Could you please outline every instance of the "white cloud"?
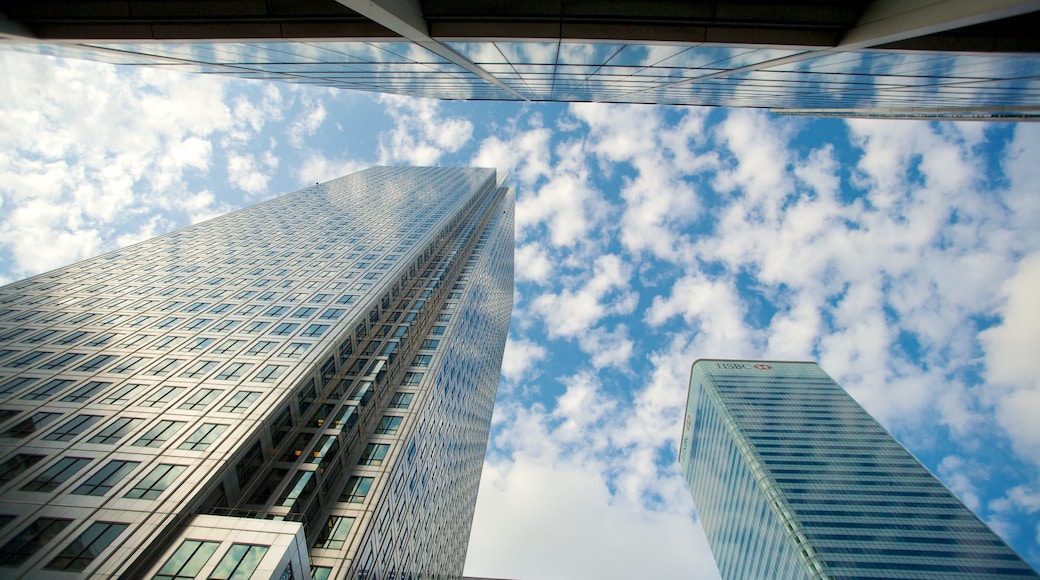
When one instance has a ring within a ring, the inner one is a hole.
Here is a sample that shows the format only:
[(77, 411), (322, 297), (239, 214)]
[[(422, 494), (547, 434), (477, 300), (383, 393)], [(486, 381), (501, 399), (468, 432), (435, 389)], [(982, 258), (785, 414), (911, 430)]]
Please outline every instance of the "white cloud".
[(627, 325), (621, 324), (610, 330), (599, 327), (593, 328), (579, 335), (578, 340), (581, 350), (589, 356), (589, 362), (594, 368), (599, 369), (611, 367), (626, 370), (634, 349), (634, 342), (629, 338)]
[(473, 124), (465, 118), (443, 116), (441, 104), (436, 100), (382, 95), (378, 98), (394, 121), (394, 129), (379, 136), (379, 165), (401, 163), (419, 166), (435, 165), (444, 154), (457, 151), (472, 139)]
[(227, 170), (228, 174), (228, 183), (252, 195), (259, 194), (266, 191), (271, 176), (261, 170), (261, 165), (253, 155), (246, 153), (242, 154), (234, 152), (228, 152)]
[(542, 283), (549, 282), (554, 273), (555, 269), (545, 248), (537, 241), (519, 245), (515, 249), (514, 261), (515, 281), (520, 282), (528, 281)]
[[(510, 335), (507, 339), (502, 365), (501, 373), (509, 381), (517, 381), (528, 376), (529, 371), (539, 362), (547, 357), (548, 353), (546, 349), (536, 342), (524, 339), (518, 339)], [(534, 376), (541, 374), (536, 372)]]
[[(210, 215), (217, 204), (211, 197), (192, 191), (186, 180), (211, 167), (214, 154), (212, 140), (233, 129), (236, 121), (225, 101), (225, 80), (201, 75), (185, 75), (142, 68), (122, 69), (108, 65), (5, 51), (0, 53), (0, 69), (20, 82), (0, 85), (0, 194), (4, 198), (0, 229), (2, 242), (18, 275), (27, 275), (111, 249), (127, 227), (134, 228), (145, 216), (173, 208), (193, 216)], [(205, 199), (213, 202), (209, 209), (198, 206)]]
[(305, 139), (315, 133), (321, 126), (327, 118), (327, 112), (322, 101), (313, 101), (307, 103), (307, 107), (290, 125), (288, 129), (288, 138), (291, 145), (297, 148), (301, 148), (304, 144)]
[(538, 314), (544, 319), (549, 337), (576, 337), (593, 326), (604, 317), (613, 314), (627, 314), (634, 309), (638, 296), (630, 291), (631, 267), (615, 255), (605, 254), (595, 260), (590, 277), (577, 289), (564, 288), (560, 293), (545, 292), (532, 300), (531, 311)]

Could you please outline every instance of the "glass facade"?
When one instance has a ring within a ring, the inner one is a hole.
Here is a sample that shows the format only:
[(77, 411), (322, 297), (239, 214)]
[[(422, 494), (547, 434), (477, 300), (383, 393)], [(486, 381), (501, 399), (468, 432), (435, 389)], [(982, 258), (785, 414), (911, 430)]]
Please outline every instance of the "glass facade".
[(57, 569), (98, 576), (360, 578), (461, 576), (512, 304), (513, 195), (491, 169), (371, 168), (95, 258), (0, 288), (0, 552), (0, 576), (21, 578)]
[(816, 364), (766, 361), (701, 360), (693, 365), (679, 461), (723, 579), (905, 578), (912, 579), (992, 578), (1038, 578), (1036, 572), (983, 523)]
[(443, 44), (486, 73), (484, 77), (416, 43), (401, 41), (329, 41), (33, 44), (17, 45), (22, 50), (128, 65), (144, 65), (185, 71), (444, 99), (597, 102), (770, 108), (786, 114), (909, 118), (1028, 119), (1040, 117), (1040, 55), (1033, 53), (987, 53), (893, 50), (815, 51), (789, 47), (730, 46), (700, 43), (619, 42), (446, 40)]

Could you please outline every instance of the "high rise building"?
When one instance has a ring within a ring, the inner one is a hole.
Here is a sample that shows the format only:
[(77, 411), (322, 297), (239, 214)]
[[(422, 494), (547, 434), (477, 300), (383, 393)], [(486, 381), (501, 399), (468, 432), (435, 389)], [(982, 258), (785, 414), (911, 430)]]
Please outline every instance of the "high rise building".
[(60, 571), (100, 577), (211, 578), (446, 578), (461, 577), (512, 304), (513, 195), (492, 169), (372, 168), (0, 288), (0, 577), (65, 577)]
[(0, 0), (0, 41), (27, 50), (126, 64), (434, 98), (672, 104), (769, 108), (785, 114), (855, 117), (1010, 120), (1040, 118), (1040, 8), (1034, 0), (930, 0), (926, 2), (823, 0), (752, 2), (745, 0), (552, 0), (536, 2), (461, 2), (457, 0), (294, 0), (190, 2), (155, 0)]
[(886, 578), (927, 579), (988, 578), (1037, 578), (1037, 573), (967, 508), (815, 363), (699, 359), (693, 364), (679, 461), (723, 579), (789, 579)]

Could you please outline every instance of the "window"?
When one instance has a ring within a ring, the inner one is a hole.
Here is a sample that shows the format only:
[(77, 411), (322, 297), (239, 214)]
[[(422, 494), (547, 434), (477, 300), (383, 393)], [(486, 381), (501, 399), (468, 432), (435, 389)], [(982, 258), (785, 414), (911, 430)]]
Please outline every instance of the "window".
[(0, 485), (4, 485), (17, 477), (44, 458), (45, 456), (41, 455), (21, 454), (16, 454), (0, 464)]
[(351, 476), (346, 485), (340, 499), (341, 502), (355, 503), (362, 503), (367, 495), (374, 480), (372, 477), (355, 476)]
[(223, 390), (211, 389), (200, 389), (194, 393), (184, 402), (177, 408), (187, 410), (194, 410), (206, 406), (221, 395)]
[(46, 425), (61, 416), (61, 413), (41, 412), (37, 412), (31, 416), (13, 425), (6, 431), (0, 434), (0, 437), (15, 438), (24, 438), (32, 434), (41, 429)]
[(60, 339), (54, 342), (54, 344), (65, 345), (74, 343), (93, 333), (83, 331), (75, 331), (66, 335)]
[(44, 546), (70, 524), (72, 520), (43, 517), (36, 520), (21, 531), (0, 549), (0, 566), (8, 566), (12, 567), (21, 565)]
[(423, 373), (419, 372), (406, 372), (403, 379), (401, 384), (404, 386), (412, 386), (420, 384), (423, 377)]
[(228, 339), (221, 343), (210, 352), (217, 354), (225, 354), (237, 348), (246, 341), (239, 339)]
[(424, 367), (428, 367), (432, 359), (432, 355), (420, 354), (415, 356), (412, 362), (412, 366)]
[(280, 316), (289, 310), (287, 306), (271, 306), (264, 314), (264, 316)]
[(221, 412), (230, 413), (239, 413), (243, 411), (259, 398), (260, 392), (245, 391), (241, 391), (234, 394), (228, 402), (218, 410)]
[(4, 364), (5, 367), (20, 368), (28, 366), (38, 359), (47, 355), (53, 354), (53, 352), (41, 351), (32, 351)]
[(383, 416), (375, 429), (375, 434), (384, 435), (392, 435), (397, 431), (402, 421), (402, 417), (392, 416)]
[(115, 420), (96, 434), (96, 435), (87, 440), (88, 443), (97, 444), (112, 444), (116, 442), (143, 422), (143, 419), (137, 418), (128, 418), (122, 417)]
[(414, 396), (414, 393), (395, 392), (392, 398), (389, 407), (395, 409), (407, 409)]
[(292, 342), (281, 352), (280, 357), (295, 358), (299, 358), (311, 345), (308, 343)]
[(50, 570), (75, 571), (82, 571), (122, 533), (128, 526), (127, 524), (107, 522), (95, 522), (77, 538), (63, 549), (60, 553), (43, 568)]
[(221, 542), (211, 541), (201, 541), (188, 539), (183, 542), (160, 569), (154, 579), (159, 580), (193, 580), (212, 556), (219, 546)]
[(141, 401), (137, 403), (138, 406), (145, 407), (154, 407), (164, 405), (176, 397), (186, 389), (179, 387), (173, 387), (165, 386), (152, 391)]
[(336, 303), (341, 304), (347, 305), (352, 304), (356, 302), (359, 297), (355, 295), (351, 295), (347, 294), (349, 295), (344, 295), (339, 298)]
[(183, 372), (178, 376), (188, 378), (197, 378), (206, 374), (215, 367), (216, 367), (219, 361), (197, 361), (191, 365)]
[(214, 377), (215, 380), (236, 380), (244, 375), (254, 364), (249, 363), (232, 363)]
[(265, 322), (254, 321), (249, 323), (244, 327), (243, 332), (248, 333), (257, 333), (261, 331), (271, 323)]
[(342, 549), (345, 545), (345, 541), (356, 518), (343, 516), (331, 516), (323, 527), (313, 548), (337, 550)]
[(113, 384), (109, 382), (91, 381), (87, 383), (61, 399), (62, 402), (81, 402), (88, 399), (101, 390)]
[(147, 360), (146, 358), (134, 356), (135, 357), (128, 357), (109, 370), (109, 372), (117, 374), (124, 374), (135, 370), (139, 367), (141, 362)]
[(166, 358), (162, 360), (145, 373), (146, 376), (163, 376), (169, 373), (183, 362), (183, 359)]
[(114, 333), (106, 333), (100, 335), (89, 341), (84, 345), (93, 347), (102, 346), (106, 345), (109, 342), (115, 337), (118, 336)]
[(187, 352), (196, 352), (200, 351), (204, 349), (214, 342), (214, 338), (195, 338), (190, 341), (184, 350)]
[(390, 446), (386, 444), (378, 444), (368, 443), (364, 449), (359, 460), (359, 465), (366, 465), (377, 466), (382, 465)]
[(311, 307), (299, 307), (292, 315), (293, 317), (304, 318), (311, 316), (317, 311), (317, 308)]
[(246, 580), (251, 576), (268, 550), (267, 546), (235, 543), (232, 546), (220, 561), (215, 569), (209, 576), (210, 580)]
[[(175, 325), (183, 320), (183, 318), (173, 317), (167, 317), (155, 325), (155, 328), (167, 328), (171, 327)], [(158, 346), (154, 348), (162, 348), (162, 346)]]
[(284, 336), (292, 333), (300, 325), (297, 323), (279, 323), (271, 332), (270, 334), (278, 336)]
[(39, 379), (32, 377), (18, 377), (5, 382), (0, 388), (0, 396), (5, 396), (20, 391)]
[(145, 385), (141, 384), (129, 383), (118, 388), (98, 401), (99, 404), (112, 405), (121, 405), (129, 401), (132, 397), (136, 395), (136, 391)]
[(421, 344), (419, 348), (423, 350), (432, 350), (436, 349), (439, 345), (440, 340), (434, 339), (424, 339)]
[(159, 447), (176, 433), (185, 423), (184, 421), (161, 420), (141, 437), (132, 444), (133, 446), (155, 447)]
[(273, 382), (283, 374), (288, 367), (283, 365), (276, 365), (270, 364), (263, 367), (252, 380), (256, 382)]
[(41, 400), (46, 399), (56, 393), (62, 391), (75, 381), (68, 379), (52, 379), (41, 386), (20, 398), (30, 400)]
[(200, 451), (204, 451), (224, 433), (228, 427), (227, 425), (206, 423), (201, 426), (184, 441), (178, 448), (182, 450)]
[(237, 325), (239, 321), (231, 320), (226, 320), (220, 322), (211, 329), (209, 330), (212, 332), (224, 332), (229, 330)]
[(173, 483), (181, 473), (186, 470), (186, 466), (181, 465), (163, 464), (159, 464), (155, 468), (123, 496), (132, 499), (141, 499), (150, 500), (155, 499)]
[(87, 372), (91, 372), (101, 368), (109, 362), (117, 358), (117, 355), (97, 355), (75, 368), (74, 371)]
[(92, 425), (102, 418), (100, 415), (94, 415), (80, 414), (63, 424), (46, 435), (43, 439), (50, 441), (70, 441), (78, 435), (82, 433)]
[(113, 486), (134, 469), (140, 462), (132, 461), (113, 460), (108, 463), (71, 492), (74, 494), (96, 496), (102, 496), (109, 492)]
[(44, 330), (22, 340), (22, 342), (30, 344), (34, 344), (42, 342), (58, 334), (59, 331), (51, 329), (52, 330)]
[(73, 476), (91, 461), (89, 458), (71, 457), (64, 457), (57, 461), (47, 469), (40, 473), (32, 480), (21, 488), (22, 491), (31, 491), (48, 492), (53, 490)]
[(311, 338), (320, 337), (329, 327), (329, 325), (319, 324), (310, 324), (301, 334), (302, 337), (307, 337)]
[(271, 351), (278, 343), (270, 341), (259, 341), (251, 346), (246, 352), (247, 355), (257, 355), (266, 353)]

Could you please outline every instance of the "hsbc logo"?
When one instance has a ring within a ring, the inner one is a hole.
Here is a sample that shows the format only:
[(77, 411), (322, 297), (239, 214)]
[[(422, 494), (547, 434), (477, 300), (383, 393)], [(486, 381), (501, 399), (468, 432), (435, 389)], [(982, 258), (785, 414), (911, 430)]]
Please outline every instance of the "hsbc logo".
[(770, 370), (773, 368), (771, 365), (763, 363), (750, 363), (728, 362), (716, 362), (716, 367), (720, 369), (751, 369), (763, 371)]

